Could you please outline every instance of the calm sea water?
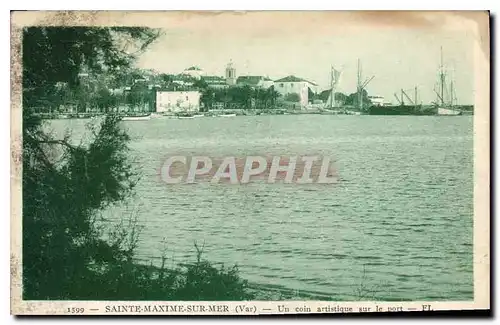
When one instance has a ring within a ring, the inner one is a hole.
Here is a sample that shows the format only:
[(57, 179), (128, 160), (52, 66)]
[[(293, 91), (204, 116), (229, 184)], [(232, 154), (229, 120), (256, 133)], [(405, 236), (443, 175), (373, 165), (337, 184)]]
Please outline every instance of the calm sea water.
[[(202, 118), (187, 120), (163, 119), (123, 122), (132, 137), (131, 156), (142, 176), (137, 188), (137, 198), (122, 207), (116, 207), (104, 213), (111, 223), (119, 217), (136, 214), (143, 228), (137, 252), (138, 259), (145, 263), (159, 264), (161, 254), (167, 255), (167, 267), (195, 259), (194, 241), (204, 246), (204, 256), (209, 260), (230, 265), (237, 264), (243, 277), (258, 284), (279, 286), (304, 292), (321, 292), (339, 300), (350, 300), (358, 298), (357, 290), (362, 287), (372, 291), (372, 298), (386, 300), (473, 300), (472, 234), (473, 230), (473, 117), (354, 116), (289, 115), (222, 118)], [(252, 183), (244, 185), (212, 184), (168, 185), (160, 181), (159, 170), (165, 158), (173, 154), (205, 154), (213, 156), (260, 154), (288, 155), (322, 154), (334, 157), (336, 170), (341, 180), (336, 184), (274, 184)], [(72, 128), (74, 136), (81, 136), (84, 122), (77, 120), (51, 122), (54, 129)]]

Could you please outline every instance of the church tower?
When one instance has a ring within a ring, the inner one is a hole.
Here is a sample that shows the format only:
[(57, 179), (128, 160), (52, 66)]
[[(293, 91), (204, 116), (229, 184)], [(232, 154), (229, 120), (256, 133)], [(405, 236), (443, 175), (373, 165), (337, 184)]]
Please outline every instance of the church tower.
[(226, 69), (226, 75), (225, 73), (226, 80), (226, 84), (231, 86), (236, 84), (236, 71), (234, 67), (233, 66), (232, 60), (227, 64)]

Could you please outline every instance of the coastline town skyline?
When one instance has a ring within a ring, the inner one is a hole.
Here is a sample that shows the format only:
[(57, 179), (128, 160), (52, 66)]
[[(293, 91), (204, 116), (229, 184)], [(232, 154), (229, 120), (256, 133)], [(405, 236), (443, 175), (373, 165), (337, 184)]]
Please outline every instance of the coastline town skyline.
[(375, 76), (367, 88), (369, 95), (382, 96), (395, 104), (394, 93), (418, 87), (424, 104), (429, 104), (436, 99), (434, 87), (438, 79), (441, 46), (444, 53), (444, 64), (453, 80), (457, 95), (457, 99), (460, 104), (473, 104), (473, 55), (470, 44), (472, 40), (471, 35), (446, 32), (430, 33), (424, 30), (397, 30), (389, 29), (360, 33), (349, 31), (342, 35), (338, 31), (332, 32), (331, 37), (325, 37), (324, 33), (312, 34), (307, 30), (300, 32), (293, 29), (289, 32), (273, 30), (266, 34), (262, 34), (262, 28), (258, 25), (253, 28), (227, 30), (223, 35), (214, 31), (208, 32), (196, 27), (171, 29), (163, 29), (164, 33), (156, 43), (139, 57), (137, 67), (144, 69), (152, 69), (162, 73), (179, 74), (191, 66), (198, 66), (207, 75), (224, 77), (227, 63), (232, 61), (238, 76), (268, 76), (272, 81), (292, 75), (317, 83), (322, 91), (329, 88), (330, 80), (330, 70), (332, 66), (343, 72), (337, 91), (348, 94), (356, 91), (358, 58), (362, 65), (363, 79)]

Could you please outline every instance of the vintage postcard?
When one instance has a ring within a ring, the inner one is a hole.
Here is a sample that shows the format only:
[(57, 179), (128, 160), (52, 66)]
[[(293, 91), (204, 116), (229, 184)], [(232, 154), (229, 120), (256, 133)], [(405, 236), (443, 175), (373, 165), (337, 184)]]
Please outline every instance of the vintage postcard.
[(489, 187), (490, 69), (489, 12), (342, 12), (300, 11), (208, 12), (114, 12), (11, 12), (11, 176), (12, 200), (11, 223), (11, 313), (17, 315), (238, 315), (409, 312), (490, 309)]

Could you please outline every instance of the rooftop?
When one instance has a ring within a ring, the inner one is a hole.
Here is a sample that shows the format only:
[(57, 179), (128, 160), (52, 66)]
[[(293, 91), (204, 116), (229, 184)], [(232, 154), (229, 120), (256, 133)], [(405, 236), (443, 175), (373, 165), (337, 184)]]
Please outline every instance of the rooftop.
[(262, 81), (272, 81), (270, 78), (262, 76), (241, 76), (239, 77), (238, 77), (236, 82), (240, 84), (244, 84), (252, 86), (256, 86)]
[(292, 75), (285, 77), (274, 81), (277, 82), (306, 82), (316, 86), (318, 85), (315, 83), (302, 78), (297, 77), (293, 75)]

